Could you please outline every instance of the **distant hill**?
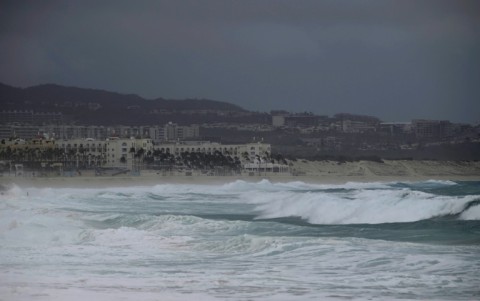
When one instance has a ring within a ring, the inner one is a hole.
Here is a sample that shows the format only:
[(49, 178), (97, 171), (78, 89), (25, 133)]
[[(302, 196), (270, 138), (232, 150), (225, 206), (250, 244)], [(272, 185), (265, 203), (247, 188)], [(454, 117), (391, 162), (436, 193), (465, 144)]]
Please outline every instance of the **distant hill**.
[(133, 94), (123, 94), (101, 90), (62, 86), (53, 84), (40, 85), (26, 88), (18, 88), (0, 83), (0, 110), (32, 110), (36, 112), (60, 112), (77, 124), (94, 124), (99, 125), (122, 124), (128, 125), (155, 124), (171, 121), (180, 123), (207, 122), (216, 122), (228, 119), (249, 115), (249, 112), (238, 106), (226, 102), (204, 99), (196, 99), (174, 100), (161, 98), (149, 100)]

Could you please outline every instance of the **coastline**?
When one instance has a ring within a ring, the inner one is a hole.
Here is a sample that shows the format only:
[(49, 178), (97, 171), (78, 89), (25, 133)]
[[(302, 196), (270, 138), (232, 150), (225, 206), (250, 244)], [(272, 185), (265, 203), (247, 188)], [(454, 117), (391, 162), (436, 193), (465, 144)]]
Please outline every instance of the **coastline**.
[(245, 174), (232, 176), (215, 176), (197, 175), (187, 176), (183, 174), (171, 175), (162, 175), (155, 172), (142, 171), (140, 175), (95, 176), (91, 173), (84, 172), (80, 175), (69, 177), (44, 177), (26, 176), (22, 177), (6, 176), (0, 177), (0, 185), (5, 186), (15, 185), (25, 188), (29, 187), (74, 188), (92, 188), (138, 186), (152, 186), (162, 184), (220, 185), (240, 180), (250, 182), (258, 182), (265, 179), (273, 183), (282, 183), (299, 181), (312, 184), (343, 184), (349, 182), (415, 182), (431, 180), (448, 181), (480, 181), (480, 162), (427, 161), (384, 161), (384, 163), (365, 161), (340, 163), (331, 161), (314, 161), (298, 160), (291, 163), (291, 168), (294, 173), (256, 173), (252, 175)]

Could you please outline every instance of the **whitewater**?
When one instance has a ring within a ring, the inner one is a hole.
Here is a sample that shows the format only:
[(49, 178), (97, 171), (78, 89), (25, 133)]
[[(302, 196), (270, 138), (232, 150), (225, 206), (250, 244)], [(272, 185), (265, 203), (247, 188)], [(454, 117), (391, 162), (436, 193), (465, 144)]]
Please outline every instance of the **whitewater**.
[(0, 195), (0, 300), (302, 300), (480, 300), (480, 182), (427, 181), (423, 182), (353, 183), (334, 185), (309, 184), (301, 182), (275, 183), (264, 180), (257, 183), (241, 181), (218, 185), (160, 184), (155, 186), (90, 188), (41, 188), (10, 186)]

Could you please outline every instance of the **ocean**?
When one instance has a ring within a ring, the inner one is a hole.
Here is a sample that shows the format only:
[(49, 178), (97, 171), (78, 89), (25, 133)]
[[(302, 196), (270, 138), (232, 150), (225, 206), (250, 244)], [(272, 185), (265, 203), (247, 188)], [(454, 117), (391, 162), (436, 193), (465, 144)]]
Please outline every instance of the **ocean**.
[(275, 183), (264, 180), (257, 183), (241, 181), (218, 185), (161, 184), (155, 186), (84, 189), (21, 188), (14, 186), (2, 192), (0, 203), (0, 300), (309, 300), (480, 300), (480, 182), (456, 182), (444, 181), (373, 183), (349, 183), (338, 185), (314, 185), (301, 182)]

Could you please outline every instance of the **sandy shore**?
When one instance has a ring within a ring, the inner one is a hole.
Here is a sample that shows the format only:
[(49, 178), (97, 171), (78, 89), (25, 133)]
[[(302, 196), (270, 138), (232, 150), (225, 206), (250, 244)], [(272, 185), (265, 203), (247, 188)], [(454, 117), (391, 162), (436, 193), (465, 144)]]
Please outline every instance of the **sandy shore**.
[(363, 182), (378, 181), (390, 181), (394, 180), (403, 181), (419, 181), (432, 179), (435, 180), (480, 181), (480, 162), (435, 161), (424, 161), (386, 160), (382, 163), (368, 161), (350, 162), (341, 164), (331, 161), (315, 161), (297, 160), (292, 167), (295, 170), (307, 177), (311, 177), (320, 178), (325, 177), (355, 179)]
[(430, 180), (475, 181), (480, 181), (480, 162), (420, 161), (387, 161), (380, 163), (367, 161), (340, 163), (329, 161), (314, 161), (298, 160), (290, 163), (293, 174), (257, 173), (252, 176), (247, 175), (235, 176), (205, 176), (163, 175), (152, 172), (143, 171), (140, 176), (127, 176), (123, 175), (110, 177), (103, 176), (95, 177), (92, 173), (84, 172), (82, 176), (66, 177), (34, 177), (30, 176), (22, 177), (4, 176), (0, 178), (0, 183), (4, 186), (15, 184), (24, 187), (89, 187), (93, 188), (133, 186), (150, 186), (169, 183), (182, 184), (222, 184), (240, 180), (256, 182), (266, 179), (272, 182), (285, 182), (300, 181), (308, 183), (342, 184), (348, 182), (381, 182), (404, 181), (412, 182)]

